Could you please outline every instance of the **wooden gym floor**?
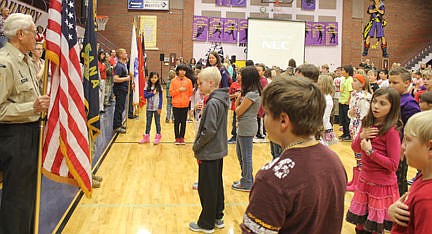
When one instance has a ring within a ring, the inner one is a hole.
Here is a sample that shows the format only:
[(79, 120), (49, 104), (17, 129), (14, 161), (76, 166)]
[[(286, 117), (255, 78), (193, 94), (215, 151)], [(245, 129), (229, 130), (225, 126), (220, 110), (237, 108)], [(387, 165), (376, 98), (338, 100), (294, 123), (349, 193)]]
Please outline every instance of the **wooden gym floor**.
[[(188, 228), (189, 222), (197, 220), (201, 210), (198, 192), (192, 189), (192, 185), (197, 179), (197, 164), (192, 151), (195, 123), (188, 123), (185, 137), (187, 145), (174, 145), (173, 123), (165, 123), (165, 109), (161, 116), (162, 134), (162, 140), (159, 145), (147, 144), (142, 145), (138, 144), (145, 129), (145, 112), (141, 113), (139, 118), (132, 120), (128, 120), (128, 130), (126, 134), (119, 135), (106, 156), (96, 174), (103, 177), (101, 188), (94, 189), (92, 199), (82, 198), (62, 232), (67, 234), (128, 233), (135, 234), (192, 233)], [(223, 174), (225, 193), (225, 228), (215, 231), (215, 233), (240, 233), (239, 225), (242, 221), (243, 214), (247, 206), (249, 193), (231, 190), (232, 182), (239, 179), (241, 173), (235, 150), (235, 144), (228, 144), (229, 155), (225, 157)], [(345, 167), (349, 180), (352, 178), (352, 166), (356, 163), (350, 147), (350, 142), (341, 142), (330, 147), (338, 154)], [(253, 150), (253, 167), (255, 173), (266, 163), (272, 160), (269, 143), (255, 143)], [(353, 225), (344, 221), (342, 233), (347, 234), (355, 233)], [(349, 206), (353, 193), (347, 192), (345, 198), (345, 211)], [(410, 167), (407, 178), (412, 178), (415, 174), (415, 170)], [(151, 143), (155, 135), (154, 119), (151, 134)], [(335, 125), (334, 129), (338, 132), (339, 126)], [(231, 126), (229, 121), (228, 134), (231, 130)], [(230, 111), (228, 119), (231, 120), (232, 116)]]

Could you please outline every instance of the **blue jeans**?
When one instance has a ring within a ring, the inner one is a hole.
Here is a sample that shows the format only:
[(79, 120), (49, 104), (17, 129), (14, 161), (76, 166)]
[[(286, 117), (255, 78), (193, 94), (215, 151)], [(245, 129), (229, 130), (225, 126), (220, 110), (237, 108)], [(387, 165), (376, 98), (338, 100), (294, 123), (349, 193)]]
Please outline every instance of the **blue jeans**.
[(170, 120), (172, 118), (173, 121), (174, 119), (174, 115), (172, 113), (172, 97), (167, 97), (167, 101), (166, 108), (167, 109), (166, 120)]
[(145, 133), (148, 134), (150, 133), (152, 120), (153, 115), (154, 115), (155, 121), (157, 135), (161, 133), (160, 116), (157, 111), (151, 111), (147, 110), (146, 113), (146, 129)]
[(6, 36), (2, 35), (0, 37), (0, 48), (1, 48), (6, 45), (7, 41), (8, 43), (8, 38)]
[(239, 136), (238, 134), (237, 139), (236, 150), (238, 159), (241, 167), (241, 175), (240, 184), (241, 184), (243, 188), (251, 188), (253, 184), (253, 175), (252, 158), (253, 140), (253, 136)]

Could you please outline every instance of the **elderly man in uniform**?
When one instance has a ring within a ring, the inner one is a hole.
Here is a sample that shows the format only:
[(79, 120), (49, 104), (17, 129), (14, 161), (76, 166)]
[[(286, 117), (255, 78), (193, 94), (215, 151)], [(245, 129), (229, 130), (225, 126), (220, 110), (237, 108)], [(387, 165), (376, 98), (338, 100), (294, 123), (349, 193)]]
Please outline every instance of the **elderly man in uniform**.
[(4, 172), (3, 187), (0, 210), (0, 233), (33, 233), (33, 225), (35, 202), (39, 132), (39, 114), (48, 110), (50, 99), (48, 95), (41, 96), (38, 87), (36, 71), (28, 52), (35, 48), (35, 26), (30, 15), (17, 13), (9, 15), (4, 24), (4, 33), (8, 38), (8, 42), (0, 51), (0, 158)]

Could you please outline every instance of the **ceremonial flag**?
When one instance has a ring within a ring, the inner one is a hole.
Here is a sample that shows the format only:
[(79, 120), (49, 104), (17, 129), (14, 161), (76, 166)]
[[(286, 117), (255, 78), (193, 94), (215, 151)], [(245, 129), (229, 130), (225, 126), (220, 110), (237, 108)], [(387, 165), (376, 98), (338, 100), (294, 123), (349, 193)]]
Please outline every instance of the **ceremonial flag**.
[(132, 34), (130, 52), (130, 56), (129, 71), (133, 73), (134, 77), (133, 78), (134, 89), (133, 90), (133, 100), (132, 100), (134, 105), (139, 103), (139, 89), (138, 68), (139, 63), (138, 58), (137, 39), (136, 34), (136, 30), (135, 21), (134, 21), (132, 29)]
[(145, 75), (145, 59), (144, 57), (145, 53), (145, 49), (144, 38), (141, 32), (138, 38), (138, 57), (139, 65), (138, 63), (139, 85), (139, 106), (142, 107), (145, 105), (146, 101), (144, 97), (144, 89), (146, 80)]
[(99, 94), (100, 84), (98, 70), (98, 61), (97, 40), (96, 35), (94, 17), (93, 12), (93, 0), (88, 0), (87, 15), (86, 29), (84, 37), (83, 47), (81, 53), (81, 57), (83, 58), (84, 66), (83, 65), (84, 73), (84, 77), (83, 83), (84, 89), (85, 105), (87, 116), (87, 125), (91, 139), (91, 140), (95, 141), (97, 136), (100, 134), (100, 118), (99, 114), (100, 110), (99, 101)]
[(79, 60), (79, 55), (78, 40), (76, 30), (76, 24), (75, 5), (73, 0), (50, 0), (49, 7), (49, 15), (46, 38), (47, 48), (47, 58), (51, 63), (51, 101), (47, 116), (48, 118), (47, 125), (45, 129), (45, 137), (42, 161), (43, 166), (42, 171), (47, 177), (60, 182), (66, 182), (80, 187), (89, 198), (91, 195), (91, 168), (90, 153), (86, 123), (86, 115), (84, 105), (84, 95), (82, 81), (82, 72)]

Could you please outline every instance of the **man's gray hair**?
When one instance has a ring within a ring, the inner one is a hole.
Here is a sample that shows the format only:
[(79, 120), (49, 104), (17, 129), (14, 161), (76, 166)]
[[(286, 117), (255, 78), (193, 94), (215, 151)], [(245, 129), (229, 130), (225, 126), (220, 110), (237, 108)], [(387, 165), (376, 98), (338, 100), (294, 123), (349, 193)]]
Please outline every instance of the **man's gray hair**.
[(25, 29), (30, 29), (31, 26), (34, 25), (33, 19), (31, 15), (28, 15), (20, 13), (13, 13), (8, 16), (4, 23), (4, 35), (9, 38), (11, 38), (16, 37), (16, 33), (18, 30)]

